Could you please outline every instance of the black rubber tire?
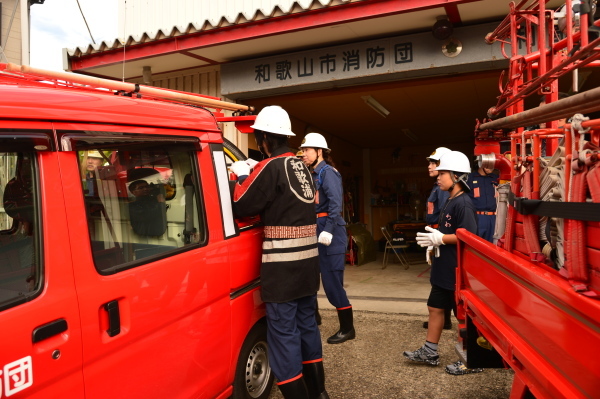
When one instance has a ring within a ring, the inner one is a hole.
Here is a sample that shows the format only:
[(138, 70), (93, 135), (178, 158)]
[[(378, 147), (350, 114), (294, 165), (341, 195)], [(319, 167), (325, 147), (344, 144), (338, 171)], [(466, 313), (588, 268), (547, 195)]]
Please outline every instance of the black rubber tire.
[(223, 145), (226, 151), (227, 155), (231, 157), (233, 161), (237, 161), (246, 160), (247, 158), (245, 154), (230, 141), (228, 139), (224, 138), (223, 139)]
[(233, 389), (232, 399), (267, 399), (271, 392), (273, 384), (274, 376), (269, 366), (268, 356), (267, 335), (267, 328), (265, 322), (258, 322), (251, 330), (245, 340), (240, 353), (236, 367)]

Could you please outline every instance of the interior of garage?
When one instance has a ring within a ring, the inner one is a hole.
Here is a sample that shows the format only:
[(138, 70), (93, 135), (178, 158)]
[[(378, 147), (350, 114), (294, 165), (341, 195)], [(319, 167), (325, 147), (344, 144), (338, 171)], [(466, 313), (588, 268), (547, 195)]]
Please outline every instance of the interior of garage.
[[(426, 157), (437, 147), (444, 146), (472, 156), (475, 142), (474, 135), (476, 121), (486, 117), (488, 109), (495, 105), (500, 92), (502, 69), (482, 72), (391, 82), (244, 100), (248, 104), (259, 110), (268, 105), (280, 105), (289, 112), (296, 136), (289, 141), (293, 150), (297, 149), (306, 133), (317, 132), (325, 135), (337, 168), (343, 176), (346, 195), (345, 219), (366, 224), (376, 240), (381, 238), (380, 226), (396, 222), (423, 222), (427, 198), (434, 182), (428, 175)], [(600, 74), (589, 69), (578, 76), (579, 90), (586, 90), (600, 85)], [(368, 95), (388, 112), (377, 112), (364, 101)], [(561, 84), (560, 91), (569, 94), (573, 93), (572, 82), (566, 78)], [(539, 95), (527, 99), (526, 108), (536, 107)], [(255, 147), (253, 140), (248, 141), (249, 148)]]
[[(377, 227), (397, 220), (423, 222), (426, 200), (433, 183), (427, 172), (426, 157), (440, 145), (472, 155), (474, 144), (475, 119), (485, 117), (487, 111), (496, 102), (500, 70), (476, 73), (384, 83), (245, 100), (244, 102), (259, 110), (268, 105), (280, 105), (289, 112), (296, 136), (289, 141), (293, 149), (299, 148), (302, 139), (307, 133), (316, 132), (323, 134), (332, 150), (331, 154), (343, 178), (346, 193), (345, 216), (348, 221), (364, 223), (371, 227), (375, 239), (382, 237)], [(366, 103), (365, 97), (370, 97), (384, 108), (385, 112), (378, 112)], [(249, 148), (255, 143), (250, 139)]]

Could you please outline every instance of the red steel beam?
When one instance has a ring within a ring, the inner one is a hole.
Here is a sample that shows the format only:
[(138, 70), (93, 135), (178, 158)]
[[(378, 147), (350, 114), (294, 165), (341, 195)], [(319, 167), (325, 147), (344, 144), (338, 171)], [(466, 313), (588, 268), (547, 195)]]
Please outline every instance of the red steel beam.
[(299, 13), (226, 27), (176, 37), (128, 46), (124, 55), (122, 49), (111, 50), (99, 53), (70, 58), (72, 71), (143, 59), (159, 55), (165, 55), (219, 45), (244, 41), (271, 36), (340, 24), (435, 8), (446, 8), (466, 3), (474, 2), (482, 0), (382, 0), (378, 1), (357, 2)]

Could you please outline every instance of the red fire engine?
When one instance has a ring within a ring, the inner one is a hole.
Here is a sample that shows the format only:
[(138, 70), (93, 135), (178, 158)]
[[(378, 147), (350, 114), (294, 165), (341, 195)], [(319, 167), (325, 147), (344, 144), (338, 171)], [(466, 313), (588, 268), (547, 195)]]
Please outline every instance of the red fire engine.
[(99, 398), (116, 397), (139, 398), (267, 398), (273, 380), (267, 358), (265, 312), (259, 290), (262, 232), (256, 220), (235, 220), (231, 208), (227, 163), (244, 156), (223, 138), (218, 123), (223, 109), (245, 112), (248, 107), (188, 93), (170, 91), (64, 73), (47, 72), (0, 63), (0, 327), (0, 398), (49, 398), (56, 397)]
[(545, 1), (525, 0), (510, 4), (510, 13), (497, 29), (485, 38), (489, 43), (500, 42), (509, 61), (508, 73), (499, 81), (501, 91), (497, 105), (489, 110), (487, 119), (476, 125), (476, 151), (482, 166), (500, 169), (500, 180), (495, 245), (464, 231), (459, 231), (459, 266), (457, 270), (458, 318), (464, 320), (457, 349), (471, 368), (510, 366), (515, 374), (511, 397), (562, 398), (591, 398), (600, 395), (600, 167), (599, 159), (600, 120), (593, 116), (600, 110), (600, 87), (559, 99), (559, 87), (572, 83), (574, 92), (579, 90), (578, 80), (588, 76), (592, 68), (600, 65), (598, 22), (593, 20), (595, 2), (568, 0), (561, 10), (546, 10)]

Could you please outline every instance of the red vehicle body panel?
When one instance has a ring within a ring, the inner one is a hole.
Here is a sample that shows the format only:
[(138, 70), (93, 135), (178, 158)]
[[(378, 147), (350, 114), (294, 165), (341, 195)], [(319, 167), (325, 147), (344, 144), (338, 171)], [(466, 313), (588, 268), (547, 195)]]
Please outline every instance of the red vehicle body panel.
[(600, 391), (600, 369), (598, 361), (600, 357), (600, 346), (594, 344), (600, 334), (600, 301), (583, 296), (573, 290), (569, 283), (553, 269), (523, 259), (463, 230), (459, 230), (459, 267), (457, 275), (457, 288), (459, 300), (478, 329), (510, 365), (515, 372), (516, 378), (527, 381), (532, 392), (536, 397), (569, 398), (595, 397)]
[(179, 104), (120, 96), (99, 93), (89, 90), (84, 90), (60, 88), (52, 89), (52, 97), (48, 98), (48, 88), (31, 87), (26, 90), (11, 90), (8, 94), (10, 98), (10, 110), (13, 119), (82, 122), (90, 122), (112, 124), (188, 129), (198, 131), (220, 133), (216, 126), (214, 116), (206, 110)]
[[(249, 330), (265, 316), (258, 283), (261, 257), (262, 227), (249, 226), (237, 235), (226, 239), (223, 227), (222, 207), (210, 145), (224, 142), (214, 117), (208, 110), (171, 103), (95, 93), (91, 90), (28, 88), (0, 84), (0, 135), (2, 129), (44, 129), (52, 133), (56, 150), (38, 153), (45, 287), (35, 299), (0, 312), (0, 323), (7, 327), (0, 334), (0, 341), (4, 342), (0, 356), (0, 369), (9, 362), (31, 356), (33, 363), (33, 385), (12, 397), (63, 397), (67, 391), (70, 397), (103, 398), (109, 397), (146, 398), (200, 397), (205, 398), (225, 397), (231, 394), (237, 360)], [(112, 274), (102, 276), (94, 267), (77, 153), (64, 149), (60, 134), (65, 131), (118, 137), (118, 133), (198, 138), (200, 146), (196, 154), (207, 234), (207, 241), (200, 246)], [(68, 331), (35, 344), (31, 343), (32, 331), (41, 324), (62, 318), (68, 322)], [(121, 332), (111, 338), (106, 332), (109, 323), (104, 303), (118, 301)], [(51, 354), (60, 349), (61, 356), (54, 360)]]
[[(70, 392), (75, 396), (83, 397), (84, 387), (81, 369), (82, 355), (82, 344), (80, 318), (79, 314), (70, 248), (64, 245), (64, 239), (69, 235), (66, 225), (68, 217), (64, 205), (64, 199), (61, 191), (50, 194), (52, 177), (60, 175), (58, 162), (51, 154), (44, 154), (39, 160), (41, 174), (43, 201), (48, 210), (43, 215), (42, 225), (45, 248), (43, 261), (48, 271), (43, 292), (31, 302), (3, 311), (0, 335), (2, 346), (0, 353), (0, 367), (29, 355), (33, 366), (33, 374), (28, 377), (27, 372), (14, 374), (26, 383), (32, 383), (30, 387), (10, 397), (58, 397), (60, 393)], [(63, 333), (36, 343), (32, 343), (32, 332), (38, 327), (60, 319), (67, 320), (68, 328)], [(1, 377), (4, 389), (0, 388), (0, 397), (9, 393), (6, 388), (9, 384), (7, 379), (12, 378), (4, 368), (4, 373)], [(61, 362), (54, 361), (52, 354), (59, 350)], [(47, 123), (36, 123), (36, 128), (47, 127)], [(37, 373), (38, 370), (46, 370), (42, 373)]]

